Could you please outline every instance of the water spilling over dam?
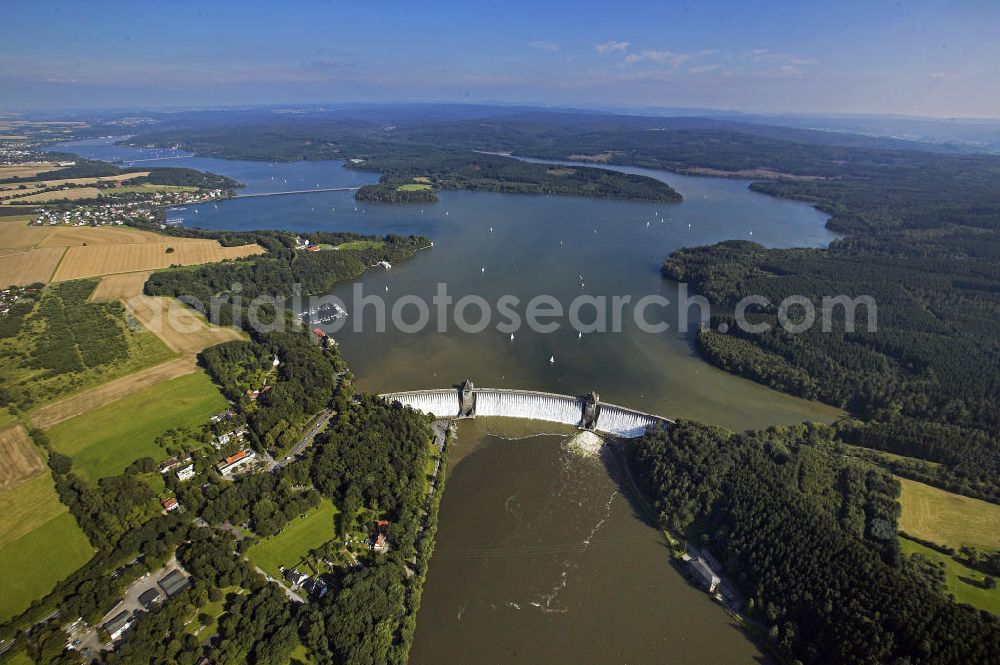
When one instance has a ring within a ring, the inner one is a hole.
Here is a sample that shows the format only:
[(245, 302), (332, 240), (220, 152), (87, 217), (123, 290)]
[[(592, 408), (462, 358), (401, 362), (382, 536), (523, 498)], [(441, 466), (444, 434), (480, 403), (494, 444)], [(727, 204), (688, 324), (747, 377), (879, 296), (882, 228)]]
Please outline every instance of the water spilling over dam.
[(453, 418), (483, 416), (516, 418), (560, 423), (625, 438), (639, 437), (650, 427), (665, 427), (673, 422), (669, 419), (616, 405), (601, 403), (596, 391), (584, 396), (572, 396), (527, 390), (476, 388), (469, 380), (459, 387), (451, 388), (389, 393), (380, 396), (388, 402), (396, 402), (422, 412), (445, 418)]

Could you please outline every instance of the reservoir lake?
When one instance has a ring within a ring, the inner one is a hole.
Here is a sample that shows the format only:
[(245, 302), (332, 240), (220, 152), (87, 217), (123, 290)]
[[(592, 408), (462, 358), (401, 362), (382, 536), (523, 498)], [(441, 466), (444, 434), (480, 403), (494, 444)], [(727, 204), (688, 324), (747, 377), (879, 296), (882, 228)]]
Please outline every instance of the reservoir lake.
[[(550, 295), (567, 305), (577, 295), (641, 297), (658, 293), (676, 304), (663, 309), (647, 308), (646, 319), (671, 324), (667, 331), (653, 334), (639, 330), (627, 308), (622, 331), (578, 335), (563, 318), (561, 329), (546, 335), (521, 328), (512, 340), (491, 325), (482, 333), (438, 332), (434, 323), (421, 333), (375, 332), (375, 310), (351, 311), (353, 283), (338, 286), (332, 293), (346, 303), (350, 315), (333, 334), (363, 391), (385, 392), (450, 386), (470, 377), (478, 386), (527, 389), (577, 395), (597, 389), (602, 400), (673, 418), (691, 418), (739, 430), (810, 420), (831, 421), (843, 414), (834, 408), (785, 395), (711, 367), (695, 354), (691, 330), (678, 330), (678, 285), (661, 277), (659, 266), (674, 249), (742, 238), (773, 247), (824, 247), (837, 236), (823, 227), (827, 216), (804, 203), (780, 200), (750, 191), (745, 180), (683, 176), (663, 171), (621, 168), (666, 181), (685, 197), (677, 204), (455, 191), (441, 191), (439, 203), (396, 206), (355, 202), (351, 191), (240, 198), (170, 210), (167, 219), (206, 229), (270, 229), (425, 235), (435, 246), (388, 270), (372, 269), (357, 280), (366, 295), (383, 296), (388, 310), (400, 297), (416, 295), (429, 303), (442, 282), (454, 299), (477, 294), (493, 305), (503, 295), (515, 295), (523, 305), (536, 295)], [(441, 509), (437, 548), (431, 562), (411, 658), (411, 663), (750, 663), (765, 660), (719, 605), (689, 584), (672, 563), (660, 533), (639, 516), (622, 487), (614, 461), (572, 445), (572, 433), (547, 424), (482, 419), (461, 424)], [(214, 172), (246, 183), (239, 195), (356, 186), (377, 181), (377, 174), (346, 170), (339, 161), (268, 163), (196, 157), (175, 151), (122, 147), (104, 138), (60, 144), (59, 149), (128, 166), (179, 166)], [(465, 318), (479, 318), (473, 306)]]

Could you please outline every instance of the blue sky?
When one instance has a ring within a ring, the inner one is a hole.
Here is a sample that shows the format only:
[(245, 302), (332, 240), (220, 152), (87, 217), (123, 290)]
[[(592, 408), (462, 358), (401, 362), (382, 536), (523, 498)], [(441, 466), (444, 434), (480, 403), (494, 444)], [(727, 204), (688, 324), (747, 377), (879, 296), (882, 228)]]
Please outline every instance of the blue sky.
[(943, 116), (1000, 117), (1000, 2), (977, 0), (741, 2), (494, 2), (482, 7), (473, 2), (148, 2), (45, 2), (6, 2), (0, 29), (0, 108), (150, 107), (409, 100), (495, 101), (609, 107), (693, 107), (773, 112), (896, 113)]

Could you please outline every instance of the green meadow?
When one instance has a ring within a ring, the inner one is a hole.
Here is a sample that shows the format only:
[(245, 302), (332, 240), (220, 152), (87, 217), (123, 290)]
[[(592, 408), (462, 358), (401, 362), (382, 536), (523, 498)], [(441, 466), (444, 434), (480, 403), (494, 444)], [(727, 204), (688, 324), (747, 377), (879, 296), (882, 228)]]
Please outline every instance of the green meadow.
[(981, 586), (984, 575), (977, 571), (944, 554), (900, 536), (899, 540), (901, 551), (907, 555), (919, 553), (936, 562), (943, 562), (945, 574), (945, 591), (954, 595), (956, 602), (969, 604), (979, 609), (985, 610), (1000, 616), (1000, 588), (986, 589)]
[(355, 240), (338, 245), (335, 249), (342, 250), (353, 250), (376, 249), (384, 246), (384, 241), (380, 240)]
[(1000, 506), (974, 498), (967, 497), (904, 478), (896, 477), (901, 486), (900, 502), (902, 509), (899, 521), (899, 528), (909, 534), (936, 543), (958, 549), (966, 545), (992, 549), (1000, 547)]
[(72, 457), (74, 473), (91, 484), (103, 477), (120, 473), (133, 461), (147, 456), (159, 460), (166, 458), (166, 452), (155, 443), (157, 436), (170, 429), (199, 426), (205, 423), (211, 415), (225, 408), (227, 402), (204, 372), (198, 371), (142, 390), (106, 406), (55, 425), (47, 432), (53, 449)]
[(94, 551), (73, 517), (59, 501), (49, 474), (44, 473), (0, 495), (0, 573), (0, 622), (4, 622), (25, 610), (35, 600), (44, 596), (61, 580), (79, 568), (92, 556)]
[(252, 545), (247, 551), (247, 555), (251, 561), (275, 578), (281, 578), (280, 567), (295, 567), (313, 549), (331, 540), (334, 536), (334, 520), (337, 510), (329, 499), (324, 498), (318, 507), (312, 510), (302, 517), (290, 521), (281, 532)]

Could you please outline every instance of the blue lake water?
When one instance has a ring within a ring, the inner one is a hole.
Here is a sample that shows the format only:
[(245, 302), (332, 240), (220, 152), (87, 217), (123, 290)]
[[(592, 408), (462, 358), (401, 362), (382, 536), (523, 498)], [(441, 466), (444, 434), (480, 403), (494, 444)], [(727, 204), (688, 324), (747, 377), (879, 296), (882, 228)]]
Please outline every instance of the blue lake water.
[[(366, 293), (384, 297), (387, 311), (403, 296), (417, 296), (429, 303), (442, 282), (454, 299), (476, 294), (494, 305), (501, 296), (514, 295), (525, 305), (534, 295), (552, 295), (567, 306), (577, 295), (631, 296), (633, 303), (647, 294), (660, 294), (677, 303), (677, 285), (661, 277), (658, 266), (673, 249), (735, 238), (751, 239), (769, 246), (825, 246), (836, 236), (824, 227), (826, 215), (805, 204), (770, 197), (750, 191), (746, 180), (688, 177), (662, 171), (621, 168), (664, 180), (684, 195), (683, 203), (671, 204), (458, 191), (444, 191), (435, 205), (358, 204), (350, 192), (328, 192), (238, 199), (171, 210), (167, 218), (207, 229), (284, 229), (293, 231), (338, 230), (380, 235), (388, 233), (428, 235), (435, 247), (387, 271), (371, 270), (357, 281)], [(689, 331), (677, 330), (677, 308), (647, 309), (647, 319), (671, 323), (671, 330), (656, 335), (640, 331), (628, 314), (620, 332), (591, 333), (580, 339), (564, 320), (559, 330), (547, 335), (519, 329), (513, 343), (492, 326), (477, 334), (431, 328), (415, 334), (374, 330), (374, 308), (355, 312), (334, 333), (362, 388), (379, 392), (451, 385), (468, 377), (485, 386), (525, 388), (575, 394), (597, 389), (605, 400), (672, 417), (691, 417), (738, 429), (812, 419), (831, 420), (840, 413), (834, 409), (788, 396), (710, 367), (693, 353)], [(106, 139), (67, 143), (59, 147), (89, 157), (142, 166), (184, 166), (230, 176), (246, 184), (240, 194), (356, 185), (377, 180), (377, 175), (345, 169), (340, 161), (273, 163), (195, 157), (178, 152), (124, 147)], [(337, 286), (333, 293), (350, 306), (354, 283)], [(361, 333), (353, 330), (358, 320), (365, 322)], [(473, 307), (465, 319), (478, 319)], [(415, 320), (415, 309), (404, 318)]]

